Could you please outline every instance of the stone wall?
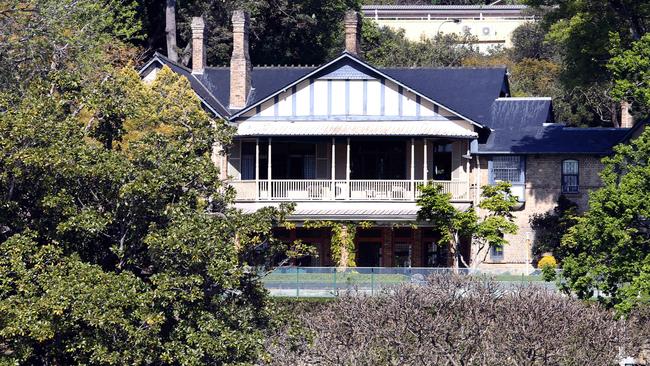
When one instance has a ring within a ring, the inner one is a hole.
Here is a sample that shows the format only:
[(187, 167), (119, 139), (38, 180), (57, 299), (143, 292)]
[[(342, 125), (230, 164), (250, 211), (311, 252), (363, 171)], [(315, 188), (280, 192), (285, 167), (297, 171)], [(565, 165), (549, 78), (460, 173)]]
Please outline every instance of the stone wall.
[[(565, 194), (568, 199), (577, 203), (581, 212), (585, 211), (588, 207), (589, 192), (601, 186), (599, 174), (603, 167), (599, 157), (593, 156), (569, 155), (534, 155), (526, 157), (526, 200), (522, 207), (515, 211), (515, 221), (519, 228), (518, 234), (506, 236), (510, 244), (504, 248), (502, 256), (494, 256), (489, 253), (481, 267), (496, 267), (515, 264), (527, 265), (532, 261), (531, 254), (531, 249), (534, 239), (534, 232), (530, 226), (529, 220), (535, 214), (540, 214), (553, 210), (562, 191), (561, 180), (561, 169), (562, 161), (566, 159), (573, 159), (579, 161), (579, 193)], [(489, 158), (481, 158), (480, 180), (483, 185), (487, 184), (488, 180), (487, 162)]]

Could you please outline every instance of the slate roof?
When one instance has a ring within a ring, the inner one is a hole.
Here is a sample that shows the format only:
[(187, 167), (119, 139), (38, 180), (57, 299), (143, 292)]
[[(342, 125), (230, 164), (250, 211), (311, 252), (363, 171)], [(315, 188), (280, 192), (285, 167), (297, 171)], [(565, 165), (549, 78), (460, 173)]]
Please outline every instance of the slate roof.
[[(251, 82), (253, 89), (249, 97), (247, 105), (252, 105), (266, 98), (278, 90), (313, 71), (315, 67), (280, 67), (254, 67), (252, 71)], [(197, 76), (213, 95), (225, 105), (228, 104), (230, 89), (230, 69), (227, 67), (209, 67), (205, 69), (204, 74)]]
[(623, 139), (630, 129), (614, 128), (571, 128), (558, 123), (553, 123), (552, 103), (550, 98), (501, 98), (494, 101), (491, 111), (491, 119), (487, 125), (490, 129), (489, 135), (479, 142), (479, 154), (557, 154), (561, 153), (582, 154), (606, 154), (610, 152), (612, 147)]
[(170, 60), (164, 56), (158, 53), (156, 53), (151, 61), (144, 66), (140, 71), (142, 73), (147, 71), (145, 70), (152, 66), (152, 63), (158, 60), (165, 65), (169, 67), (173, 71), (186, 77), (189, 81), (192, 88), (202, 100), (206, 104), (212, 109), (221, 117), (228, 117), (230, 114), (228, 110), (224, 107), (228, 103), (222, 103), (223, 99), (219, 99), (213, 94), (207, 86), (203, 84), (203, 80), (198, 78), (187, 68)]
[[(414, 91), (455, 111), (485, 127), (479, 134), (478, 154), (542, 154), (561, 153), (608, 154), (614, 145), (622, 141), (630, 129), (598, 128), (570, 128), (554, 122), (551, 98), (499, 98), (510, 93), (505, 67), (490, 68), (374, 68), (378, 71), (406, 86)], [(156, 54), (153, 60), (140, 71), (144, 72), (156, 60), (168, 66), (174, 71), (188, 78), (192, 87), (203, 101), (221, 117), (228, 118), (238, 111), (227, 110), (229, 97), (230, 71), (228, 67), (208, 67), (203, 74), (192, 74), (189, 69), (171, 61), (162, 55)], [(251, 82), (254, 88), (249, 97), (248, 106), (258, 103), (315, 71), (318, 67), (253, 67)]]
[[(509, 93), (505, 66), (495, 68), (376, 68), (381, 72), (407, 86), (413, 90), (458, 112), (478, 123), (483, 124), (489, 122), (489, 110), (494, 99), (505, 93)], [(155, 55), (173, 70), (187, 77), (199, 95), (211, 105), (218, 100), (219, 113), (225, 117), (237, 111), (225, 111), (228, 105), (230, 82), (230, 69), (226, 67), (207, 67), (203, 74), (192, 74), (190, 70), (173, 62), (160, 54)], [(255, 104), (310, 73), (317, 67), (253, 67), (251, 83), (254, 89), (249, 97), (248, 106)]]
[(408, 86), (412, 87), (416, 91), (427, 96), (432, 99), (459, 112), (475, 121), (484, 125), (490, 121), (490, 108), (495, 99), (509, 92), (505, 67), (495, 67), (491, 68), (380, 68), (379, 70)]

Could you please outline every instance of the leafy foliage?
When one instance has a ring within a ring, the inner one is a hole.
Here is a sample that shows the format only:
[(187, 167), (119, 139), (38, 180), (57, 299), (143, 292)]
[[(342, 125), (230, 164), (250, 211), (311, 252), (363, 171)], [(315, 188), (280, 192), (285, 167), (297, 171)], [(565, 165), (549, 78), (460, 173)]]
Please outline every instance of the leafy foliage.
[[(290, 1), (286, 0), (263, 1), (259, 0), (227, 0), (223, 1), (203, 0), (177, 1), (178, 44), (181, 48), (180, 55), (188, 62), (190, 52), (189, 43), (191, 36), (191, 17), (202, 15), (206, 25), (206, 47), (208, 65), (227, 65), (230, 59), (232, 47), (232, 31), (230, 20), (233, 11), (237, 9), (247, 10), (251, 14), (250, 49), (251, 60), (255, 64), (320, 64), (326, 62), (334, 55), (338, 55), (343, 49), (342, 21), (345, 11), (349, 9), (359, 9), (360, 3), (356, 0), (335, 0), (331, 1), (309, 0)], [(149, 48), (161, 51), (165, 49), (164, 14), (164, 1), (146, 0), (138, 0), (142, 9), (144, 30), (148, 37), (143, 43)]]
[(560, 195), (556, 206), (553, 211), (540, 214), (535, 214), (530, 217), (529, 222), (535, 234), (532, 251), (535, 260), (539, 260), (543, 254), (548, 252), (553, 253), (553, 256), (560, 261), (568, 254), (565, 247), (561, 246), (561, 242), (562, 238), (577, 221), (577, 204), (568, 199), (565, 195)]
[[(549, 45), (557, 55), (553, 58), (561, 67), (557, 81), (561, 87), (561, 93), (550, 94), (556, 101), (561, 100), (563, 104), (558, 114), (559, 120), (575, 125), (596, 126), (611, 126), (618, 127), (619, 123), (621, 93), (612, 91), (614, 81), (620, 82), (621, 78), (615, 76), (609, 63), (613, 55), (618, 55), (623, 50), (631, 49), (633, 43), (646, 35), (650, 19), (650, 7), (645, 1), (625, 0), (608, 1), (592, 0), (526, 0), (527, 4), (541, 10), (543, 14), (541, 27), (546, 34), (544, 44)], [(645, 109), (637, 105), (633, 105), (638, 115), (646, 113)], [(630, 82), (634, 83), (634, 76), (630, 75)]]
[(624, 49), (621, 45), (620, 38), (614, 37), (612, 41), (614, 45), (612, 52), (612, 57), (607, 66), (612, 73), (614, 78), (614, 86), (612, 92), (613, 97), (618, 100), (623, 100), (632, 101), (637, 108), (646, 113), (645, 117), (650, 106), (650, 35), (645, 34), (640, 40), (633, 43), (630, 49)]
[(512, 34), (512, 40), (513, 46), (510, 55), (513, 61), (518, 62), (527, 59), (545, 60), (552, 59), (556, 56), (555, 54), (553, 45), (545, 41), (546, 33), (543, 27), (538, 22), (529, 22), (523, 24), (515, 29)]
[(141, 35), (141, 27), (135, 16), (135, 5), (134, 1), (106, 0), (97, 1), (91, 0), (4, 0), (0, 6), (0, 90), (10, 90), (14, 93), (23, 93), (30, 81), (47, 77), (56, 80), (67, 89), (78, 90), (81, 84), (96, 77), (97, 66), (126, 59), (134, 54), (124, 42), (137, 40)]
[(283, 220), (285, 212), (274, 208), (246, 216), (228, 207), (234, 193), (220, 182), (218, 171), (210, 159), (215, 142), (228, 143), (232, 131), (221, 121), (212, 119), (202, 108), (187, 80), (164, 68), (152, 84), (144, 85), (130, 68), (113, 72), (87, 92), (82, 107), (72, 108), (58, 96), (42, 92), (46, 86), (32, 83), (29, 96), (16, 105), (4, 104), (0, 116), (0, 203), (1, 251), (0, 334), (4, 362), (32, 363), (153, 364), (219, 364), (251, 362), (260, 356), (262, 331), (270, 322), (266, 300), (254, 266), (269, 264), (248, 253), (266, 253), (278, 248), (269, 231)]
[(405, 38), (403, 30), (393, 30), (387, 27), (379, 27), (370, 19), (364, 17), (362, 29), (362, 51), (365, 59), (372, 64), (381, 67), (427, 67), (460, 66), (464, 59), (473, 55), (477, 55), (478, 51), (471, 46), (477, 40), (469, 34), (460, 35), (454, 34), (440, 34), (432, 39), (424, 38), (418, 42), (409, 41)]
[(647, 162), (650, 155), (650, 131), (646, 131), (628, 145), (620, 145), (615, 148), (615, 155), (604, 159), (605, 168), (601, 174), (604, 186), (590, 194), (589, 209), (583, 217), (578, 218), (577, 225), (571, 228), (562, 241), (562, 245), (568, 253), (563, 262), (563, 276), (566, 280), (566, 289), (575, 292), (580, 298), (591, 298), (597, 290), (599, 292), (598, 301), (625, 312), (636, 306), (650, 301), (650, 238), (648, 234), (648, 219), (650, 212), (648, 205), (650, 192), (650, 167)]
[[(514, 217), (511, 212), (517, 203), (517, 198), (511, 194), (509, 182), (500, 182), (495, 185), (482, 187), (481, 200), (478, 207), (487, 213), (480, 219), (475, 209), (471, 207), (464, 211), (460, 211), (451, 204), (451, 193), (443, 193), (441, 185), (426, 185), (421, 188), (422, 193), (416, 204), (420, 207), (418, 214), (418, 221), (424, 221), (441, 233), (440, 242), (449, 244), (451, 253), (454, 258), (454, 267), (458, 266), (460, 261), (464, 261), (460, 254), (459, 246), (461, 237), (470, 237), (477, 245), (477, 254), (487, 255), (487, 248), (504, 246), (507, 242), (505, 234), (514, 234), (518, 231), (514, 221)], [(476, 265), (480, 262), (477, 257), (471, 261), (471, 265)]]

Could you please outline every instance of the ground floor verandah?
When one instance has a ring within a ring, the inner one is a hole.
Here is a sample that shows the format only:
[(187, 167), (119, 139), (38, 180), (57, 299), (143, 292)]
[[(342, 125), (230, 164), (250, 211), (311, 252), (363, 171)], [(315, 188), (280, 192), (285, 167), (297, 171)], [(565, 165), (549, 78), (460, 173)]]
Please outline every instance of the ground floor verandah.
[[(439, 244), (439, 234), (431, 228), (421, 227), (417, 228), (408, 226), (376, 226), (369, 228), (358, 228), (354, 237), (355, 249), (355, 262), (358, 267), (450, 267), (453, 263), (448, 246)], [(305, 256), (295, 260), (292, 264), (297, 266), (312, 267), (335, 266), (331, 253), (331, 244), (332, 236), (330, 228), (307, 228), (299, 227), (295, 229), (278, 228), (274, 230), (274, 236), (282, 241), (291, 242), (298, 240), (313, 246), (317, 254), (313, 256)], [(470, 246), (468, 241), (463, 241), (460, 252), (464, 256), (469, 257)]]

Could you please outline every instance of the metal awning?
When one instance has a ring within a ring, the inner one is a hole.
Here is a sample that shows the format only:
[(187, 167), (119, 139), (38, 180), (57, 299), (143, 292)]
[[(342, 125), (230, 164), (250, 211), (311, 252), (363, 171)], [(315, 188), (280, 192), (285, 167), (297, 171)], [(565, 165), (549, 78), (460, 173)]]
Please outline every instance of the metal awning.
[(478, 134), (472, 130), (464, 127), (460, 121), (380, 121), (256, 121), (248, 120), (238, 123), (237, 135), (250, 137), (259, 136), (432, 136), (466, 138), (477, 138)]
[[(297, 202), (293, 213), (289, 216), (289, 220), (294, 221), (317, 220), (350, 221), (407, 221), (411, 222), (416, 221), (419, 208), (415, 202), (361, 202), (348, 201), (344, 202)], [(279, 203), (271, 202), (241, 202), (235, 204), (235, 208), (241, 209), (245, 213), (252, 213), (263, 207), (269, 206), (273, 206), (277, 207)], [(465, 210), (471, 207), (471, 203), (467, 202), (452, 203), (458, 210)]]

